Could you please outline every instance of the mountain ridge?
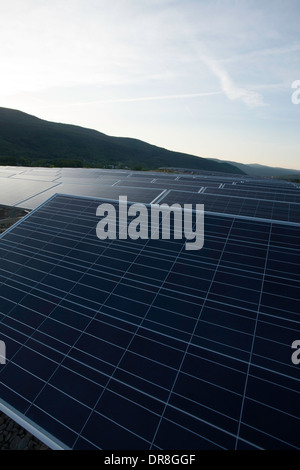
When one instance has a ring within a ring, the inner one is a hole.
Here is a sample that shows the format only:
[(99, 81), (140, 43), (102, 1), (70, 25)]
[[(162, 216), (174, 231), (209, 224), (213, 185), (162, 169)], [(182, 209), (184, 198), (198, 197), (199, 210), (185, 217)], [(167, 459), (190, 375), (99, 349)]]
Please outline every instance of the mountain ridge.
[[(228, 160), (223, 160), (226, 162), (234, 165), (238, 168), (245, 172), (248, 176), (267, 177), (283, 177), (293, 175), (300, 175), (300, 170), (283, 168), (281, 167), (274, 167), (261, 164), (257, 163), (251, 163), (247, 164), (236, 162)], [(216, 161), (224, 161), (220, 160), (216, 159)]]
[(0, 164), (32, 166), (75, 166), (98, 167), (126, 167), (134, 169), (157, 169), (164, 166), (171, 166), (200, 169), (219, 172), (239, 174), (245, 174), (242, 170), (229, 163), (223, 162), (216, 162), (205, 158), (170, 150), (150, 144), (141, 140), (128, 137), (122, 137), (110, 136), (96, 130), (70, 124), (48, 121), (15, 109), (0, 107)]

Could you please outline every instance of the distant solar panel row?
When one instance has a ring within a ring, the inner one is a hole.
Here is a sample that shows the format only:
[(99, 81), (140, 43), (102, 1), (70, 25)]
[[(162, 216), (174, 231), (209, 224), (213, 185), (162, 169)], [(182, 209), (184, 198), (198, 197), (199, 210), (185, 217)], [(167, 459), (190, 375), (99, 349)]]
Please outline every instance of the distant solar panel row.
[(264, 199), (285, 202), (289, 202), (300, 203), (300, 192), (298, 193), (294, 191), (283, 191), (285, 192), (275, 191), (259, 190), (247, 189), (248, 190), (237, 188), (239, 189), (235, 189), (226, 187), (223, 189), (218, 190), (214, 188), (208, 187), (205, 192), (208, 194), (219, 194), (231, 196), (241, 197), (246, 199), (250, 198), (251, 199)]
[[(193, 201), (197, 198), (199, 203), (205, 201), (206, 205), (214, 212), (225, 213), (231, 211), (231, 214), (288, 221), (299, 221), (299, 191), (295, 184), (267, 179), (260, 179), (241, 176), (221, 174), (214, 176), (208, 173), (192, 175), (186, 174), (171, 174), (159, 172), (133, 172), (129, 170), (77, 169), (67, 169), (6, 167), (0, 171), (0, 203), (8, 205), (13, 205), (33, 210), (56, 193), (108, 198), (117, 198), (125, 193), (131, 201), (150, 202), (161, 192), (170, 192), (168, 198), (176, 197), (180, 203), (190, 197)], [(183, 191), (191, 195), (179, 194)]]
[(206, 211), (216, 212), (216, 213), (237, 215), (264, 219), (298, 223), (300, 219), (300, 205), (295, 203), (272, 201), (266, 201), (258, 199), (253, 199), (202, 193), (183, 192), (172, 190), (170, 192), (166, 193), (161, 202), (171, 205), (179, 200), (181, 201), (181, 204), (204, 204)]
[(0, 368), (1, 404), (37, 426), (44, 437), (50, 436), (53, 446), (78, 449), (299, 449), (299, 367), (291, 362), (291, 343), (299, 337), (299, 226), (286, 226), (217, 215), (205, 215), (205, 246), (198, 252), (184, 250), (184, 240), (99, 240), (96, 236), (96, 209), (101, 200), (57, 195), (0, 238), (0, 336), (7, 344), (7, 363)]

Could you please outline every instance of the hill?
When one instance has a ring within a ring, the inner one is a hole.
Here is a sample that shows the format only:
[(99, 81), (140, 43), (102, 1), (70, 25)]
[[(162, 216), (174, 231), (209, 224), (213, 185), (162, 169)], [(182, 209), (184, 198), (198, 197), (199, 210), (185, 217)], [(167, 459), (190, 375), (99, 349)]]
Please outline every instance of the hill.
[(234, 164), (240, 169), (245, 172), (250, 176), (273, 177), (279, 178), (282, 177), (286, 177), (292, 175), (300, 175), (300, 171), (293, 169), (289, 169), (278, 167), (271, 167), (259, 164), (242, 164), (238, 163), (228, 162)]
[(258, 164), (244, 164), (236, 162), (224, 160), (221, 160), (214, 158), (213, 161), (218, 162), (225, 162), (233, 165), (242, 171), (249, 176), (258, 177), (266, 177), (271, 178), (269, 177), (288, 179), (292, 178), (296, 178), (300, 176), (300, 170), (290, 169), (278, 167), (274, 167)]
[(113, 137), (97, 131), (73, 125), (50, 122), (25, 113), (20, 111), (6, 108), (0, 108), (0, 165), (48, 166), (99, 167), (126, 167), (134, 169), (155, 169), (166, 166), (190, 168), (229, 173), (244, 174), (242, 170), (229, 163), (215, 161), (204, 158), (182, 153), (170, 151), (133, 138)]

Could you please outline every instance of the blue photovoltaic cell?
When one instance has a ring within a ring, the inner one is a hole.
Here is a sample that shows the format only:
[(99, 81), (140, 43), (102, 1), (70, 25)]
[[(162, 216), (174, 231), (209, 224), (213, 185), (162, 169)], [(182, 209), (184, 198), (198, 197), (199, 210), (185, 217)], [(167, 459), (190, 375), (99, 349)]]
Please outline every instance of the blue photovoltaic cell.
[(75, 449), (243, 449), (248, 448), (299, 449), (299, 414), (296, 404), (299, 397), (299, 368), (291, 362), (291, 343), (299, 337), (299, 211), (297, 187), (289, 183), (221, 175), (167, 175), (125, 171), (70, 169), (9, 169), (8, 175), (16, 173), (16, 178), (28, 187), (28, 180), (59, 186), (53, 189), (24, 195), (22, 207), (32, 208), (45, 200), (59, 188), (67, 192), (115, 199), (126, 193), (131, 201), (205, 204), (205, 246), (198, 252), (184, 250), (184, 240), (100, 241), (96, 236), (96, 208), (101, 200), (57, 195), (1, 237), (0, 244), (0, 335), (7, 345), (7, 364), (0, 368), (2, 409), (9, 410), (42, 431), (39, 435), (52, 446)]
[(216, 214), (205, 214), (205, 244), (200, 251), (185, 251), (185, 240), (99, 240), (96, 235), (96, 209), (102, 200), (61, 195), (56, 195), (3, 235), (0, 240), (0, 339), (6, 342), (7, 363), (0, 366), (1, 406), (38, 428), (41, 439), (48, 437), (53, 446), (71, 449), (184, 449), (299, 449), (299, 366), (292, 363), (292, 342), (299, 338), (299, 225)]
[(14, 205), (32, 210), (57, 193), (102, 198), (118, 199), (119, 195), (127, 194), (129, 200), (136, 202), (150, 202), (155, 199), (158, 194), (163, 193), (164, 202), (194, 203), (205, 203), (207, 209), (214, 212), (294, 222), (299, 222), (300, 211), (299, 207), (300, 197), (297, 185), (289, 182), (262, 178), (257, 178), (219, 173), (215, 174), (207, 172), (185, 174), (156, 172), (136, 172), (128, 170), (114, 170), (71, 168), (44, 168), (6, 167), (0, 173), (0, 203), (10, 205)]
[(175, 190), (170, 190), (163, 198), (160, 202), (171, 205), (179, 200), (181, 201), (181, 204), (205, 204), (205, 210), (210, 212), (227, 214), (257, 218), (275, 220), (298, 223), (300, 219), (300, 204), (294, 202), (278, 200), (266, 199), (266, 196), (262, 198), (260, 197), (256, 198), (254, 193), (252, 198), (241, 195), (237, 196), (233, 194), (223, 194), (221, 191), (213, 194), (205, 191), (201, 193)]

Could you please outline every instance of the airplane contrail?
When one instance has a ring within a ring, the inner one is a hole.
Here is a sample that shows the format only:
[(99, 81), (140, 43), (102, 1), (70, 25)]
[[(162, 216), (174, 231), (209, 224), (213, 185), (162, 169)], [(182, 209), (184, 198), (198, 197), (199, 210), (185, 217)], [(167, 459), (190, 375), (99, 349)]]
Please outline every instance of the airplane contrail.
[[(202, 97), (222, 94), (222, 91), (215, 91), (213, 92), (207, 92), (188, 94), (161, 95), (155, 96), (138, 97), (126, 98), (118, 98), (112, 99), (98, 100), (82, 102), (78, 102), (60, 105), (64, 107), (69, 106), (83, 106), (97, 104), (121, 103), (133, 102), (150, 101), (162, 100), (175, 99), (180, 99)], [(48, 107), (55, 107), (60, 106), (58, 105), (51, 105)]]

